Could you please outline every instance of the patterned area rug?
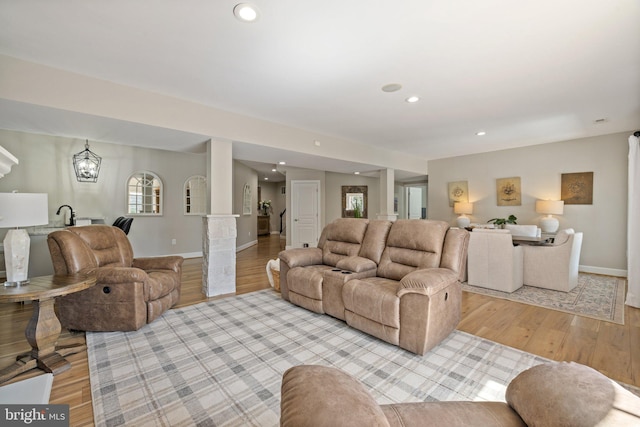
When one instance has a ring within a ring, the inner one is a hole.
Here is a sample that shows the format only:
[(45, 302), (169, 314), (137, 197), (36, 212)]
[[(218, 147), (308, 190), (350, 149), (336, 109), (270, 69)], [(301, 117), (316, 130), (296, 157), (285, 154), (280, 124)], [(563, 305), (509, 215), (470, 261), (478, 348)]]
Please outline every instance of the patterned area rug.
[(279, 425), (281, 377), (285, 370), (295, 365), (316, 364), (338, 367), (361, 380), (379, 403), (445, 400), (504, 400), (505, 387), (520, 371), (547, 361), (543, 358), (457, 331), (424, 356), (415, 355), (350, 328), (343, 322), (326, 315), (318, 315), (284, 301), (272, 289), (240, 296), (217, 300), (166, 312), (161, 318), (135, 332), (87, 333), (88, 354), (93, 405), (96, 426), (275, 426)]
[(471, 292), (519, 302), (611, 322), (620, 324), (624, 324), (624, 297), (626, 280), (618, 277), (584, 273), (580, 273), (577, 286), (570, 292), (557, 291), (533, 287), (526, 285), (512, 293), (510, 293), (463, 284), (463, 290)]

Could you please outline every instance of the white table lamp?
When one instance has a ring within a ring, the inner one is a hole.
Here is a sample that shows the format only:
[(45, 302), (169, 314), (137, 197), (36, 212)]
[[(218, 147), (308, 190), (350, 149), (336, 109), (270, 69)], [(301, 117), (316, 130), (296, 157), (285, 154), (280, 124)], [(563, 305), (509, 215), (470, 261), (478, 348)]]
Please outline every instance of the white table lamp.
[(559, 221), (551, 215), (562, 215), (563, 213), (564, 201), (560, 200), (559, 201), (547, 200), (537, 200), (535, 209), (537, 213), (545, 214), (548, 215), (540, 220), (540, 227), (543, 232), (556, 232), (559, 227)]
[(457, 219), (457, 226), (460, 228), (464, 228), (470, 226), (470, 219), (465, 214), (473, 214), (473, 203), (465, 202), (454, 202), (454, 213), (461, 215)]
[(3, 241), (4, 246), (5, 264), (7, 280), (3, 285), (8, 286), (20, 286), (28, 283), (28, 272), (30, 241), (27, 231), (17, 227), (44, 225), (48, 224), (48, 195), (43, 193), (15, 193), (0, 193), (0, 228), (10, 228)]

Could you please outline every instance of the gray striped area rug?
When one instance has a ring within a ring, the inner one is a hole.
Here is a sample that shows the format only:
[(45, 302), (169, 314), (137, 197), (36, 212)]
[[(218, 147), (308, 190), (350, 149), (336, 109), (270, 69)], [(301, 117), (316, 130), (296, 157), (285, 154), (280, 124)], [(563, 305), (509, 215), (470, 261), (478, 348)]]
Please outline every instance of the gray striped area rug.
[(269, 290), (202, 303), (184, 308), (169, 310), (159, 319), (135, 332), (87, 333), (87, 343), (94, 417), (96, 426), (279, 426), (281, 376), (285, 370), (295, 365), (314, 364), (338, 367), (361, 380), (379, 403), (456, 400), (504, 401), (505, 386), (521, 371), (548, 360), (540, 357), (457, 331), (424, 356), (415, 355), (360, 332), (329, 316), (316, 314), (283, 301), (277, 292)]

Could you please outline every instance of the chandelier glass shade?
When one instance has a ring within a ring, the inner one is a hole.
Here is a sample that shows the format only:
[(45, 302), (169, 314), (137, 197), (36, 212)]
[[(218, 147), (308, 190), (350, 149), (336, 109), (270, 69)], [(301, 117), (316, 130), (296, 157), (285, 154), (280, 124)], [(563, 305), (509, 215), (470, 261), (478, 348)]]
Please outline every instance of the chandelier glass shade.
[(85, 149), (73, 156), (73, 165), (78, 182), (97, 182), (102, 158), (98, 156), (89, 149), (88, 139), (85, 145)]

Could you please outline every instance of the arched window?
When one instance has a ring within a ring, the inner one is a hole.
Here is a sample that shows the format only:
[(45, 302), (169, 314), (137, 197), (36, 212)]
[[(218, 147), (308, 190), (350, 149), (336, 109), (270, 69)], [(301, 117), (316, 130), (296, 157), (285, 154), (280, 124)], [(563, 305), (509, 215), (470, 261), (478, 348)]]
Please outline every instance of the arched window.
[(140, 171), (132, 174), (127, 181), (127, 213), (131, 215), (162, 215), (163, 184), (159, 177), (155, 173), (146, 171)]
[(206, 200), (206, 179), (204, 176), (196, 175), (197, 176), (192, 176), (187, 179), (184, 184), (184, 215), (206, 215), (207, 211)]

